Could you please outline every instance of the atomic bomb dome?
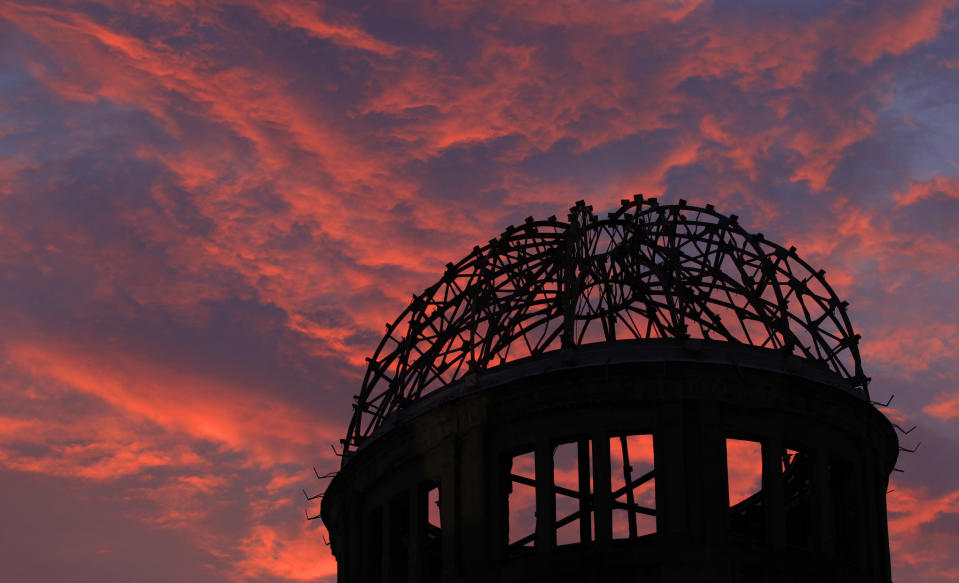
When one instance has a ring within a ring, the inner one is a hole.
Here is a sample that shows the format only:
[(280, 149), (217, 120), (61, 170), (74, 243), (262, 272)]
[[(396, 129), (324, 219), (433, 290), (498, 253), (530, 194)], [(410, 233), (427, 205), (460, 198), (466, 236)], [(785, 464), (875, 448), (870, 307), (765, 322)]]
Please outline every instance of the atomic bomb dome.
[[(565, 220), (528, 218), (446, 268), (441, 278), (413, 300), (391, 325), (370, 360), (344, 441), (342, 468), (329, 486), (321, 509), (340, 568), (340, 581), (590, 581), (635, 579), (646, 581), (888, 581), (888, 540), (885, 528), (885, 488), (899, 450), (891, 424), (871, 406), (855, 333), (842, 302), (818, 271), (788, 249), (741, 228), (735, 215), (721, 215), (712, 206), (662, 205), (637, 195), (603, 218), (580, 200)], [(758, 488), (743, 500), (733, 500), (731, 451), (747, 451), (754, 444)]]
[(592, 208), (581, 201), (572, 208), (567, 221), (527, 219), (520, 227), (511, 227), (455, 264), (449, 263), (443, 277), (414, 300), (392, 324), (371, 359), (349, 430), (347, 446), (354, 449), (375, 431), (389, 414), (470, 373), (554, 350), (599, 342), (657, 339), (704, 339), (745, 344), (800, 356), (835, 372), (866, 397), (868, 380), (862, 372), (858, 343), (846, 313), (846, 302), (840, 301), (825, 280), (823, 271), (816, 271), (798, 256), (795, 248), (786, 249), (742, 228), (734, 215), (722, 216), (709, 204), (704, 209), (686, 204), (664, 205), (637, 197), (603, 219), (593, 214)]

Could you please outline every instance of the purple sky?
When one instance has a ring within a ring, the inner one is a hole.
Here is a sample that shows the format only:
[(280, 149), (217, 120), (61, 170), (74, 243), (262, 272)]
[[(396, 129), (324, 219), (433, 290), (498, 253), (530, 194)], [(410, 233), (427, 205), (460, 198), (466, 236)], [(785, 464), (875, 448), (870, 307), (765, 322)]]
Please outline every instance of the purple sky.
[(920, 425), (902, 444), (924, 443), (918, 454), (902, 456), (889, 499), (894, 578), (905, 583), (959, 582), (959, 177), (959, 12), (954, 1), (851, 2), (671, 1), (340, 2), (152, 0), (20, 3), (0, 2), (0, 544), (4, 581), (331, 581), (335, 568), (318, 521), (306, 522), (301, 488), (317, 489), (310, 466), (336, 467), (328, 445), (343, 437), (367, 356), (410, 297), (438, 279), (445, 264), (527, 216), (562, 215), (579, 198), (607, 211), (633, 192), (716, 207), (822, 268), (839, 295), (850, 302), (874, 399), (897, 395), (888, 414), (903, 426)]

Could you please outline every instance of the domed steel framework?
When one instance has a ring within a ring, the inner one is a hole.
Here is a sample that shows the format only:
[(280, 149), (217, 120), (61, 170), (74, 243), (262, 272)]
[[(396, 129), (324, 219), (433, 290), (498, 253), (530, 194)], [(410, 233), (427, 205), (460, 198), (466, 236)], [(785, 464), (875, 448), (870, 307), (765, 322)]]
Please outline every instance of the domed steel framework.
[(793, 246), (787, 249), (741, 227), (735, 215), (723, 216), (710, 205), (699, 207), (686, 204), (664, 205), (638, 195), (602, 219), (580, 200), (571, 210), (567, 221), (527, 219), (520, 227), (511, 227), (455, 264), (449, 263), (442, 278), (413, 300), (387, 331), (369, 363), (343, 448), (353, 451), (375, 432), (389, 414), (467, 375), (518, 359), (591, 343), (660, 338), (717, 340), (756, 346), (799, 356), (834, 371), (868, 399), (867, 377), (863, 374), (857, 340), (846, 313), (846, 302), (840, 301), (820, 272), (801, 259)]
[(417, 296), (388, 329), (370, 361), (345, 439), (342, 464), (323, 494), (321, 511), (341, 583), (530, 583), (605, 583), (611, 581), (742, 583), (890, 583), (890, 565), (885, 494), (900, 449), (893, 426), (871, 403), (855, 336), (842, 303), (819, 272), (787, 249), (749, 232), (711, 206), (665, 205), (638, 196), (602, 219), (582, 201), (572, 208), (567, 221), (528, 219), (448, 267), (439, 281)]

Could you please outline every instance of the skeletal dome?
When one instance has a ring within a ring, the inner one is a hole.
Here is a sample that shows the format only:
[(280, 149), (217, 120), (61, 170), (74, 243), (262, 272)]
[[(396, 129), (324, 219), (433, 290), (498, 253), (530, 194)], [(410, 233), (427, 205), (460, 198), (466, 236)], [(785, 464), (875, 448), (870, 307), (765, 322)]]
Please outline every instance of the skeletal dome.
[(520, 227), (512, 226), (456, 263), (449, 263), (441, 279), (417, 296), (388, 328), (369, 363), (344, 444), (347, 451), (363, 444), (390, 414), (469, 374), (555, 350), (605, 342), (660, 339), (701, 339), (750, 345), (800, 357), (835, 373), (866, 399), (868, 378), (863, 374), (857, 340), (846, 313), (847, 302), (840, 301), (823, 276), (797, 255), (794, 246), (787, 249), (741, 227), (735, 215), (721, 215), (712, 206), (664, 205), (637, 195), (603, 218), (581, 200), (571, 209), (566, 221), (527, 219)]

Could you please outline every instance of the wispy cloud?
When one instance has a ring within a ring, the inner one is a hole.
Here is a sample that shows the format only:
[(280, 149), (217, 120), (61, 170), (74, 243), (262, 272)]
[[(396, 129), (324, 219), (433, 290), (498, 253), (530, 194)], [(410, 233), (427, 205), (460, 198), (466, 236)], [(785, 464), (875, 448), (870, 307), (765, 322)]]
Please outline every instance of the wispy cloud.
[[(527, 215), (549, 217), (584, 197), (601, 209), (634, 192), (714, 204), (819, 266), (851, 307), (877, 397), (896, 392), (898, 413), (954, 449), (959, 298), (959, 207), (954, 108), (959, 86), (956, 2), (947, 0), (820, 3), (624, 2), (375, 2), (364, 9), (336, 2), (4, 2), (0, 9), (0, 322), (7, 332), (0, 341), (0, 466), (10, 475), (0, 492), (15, 491), (48, 520), (63, 510), (40, 499), (63, 485), (79, 516), (110, 516), (89, 529), (89, 550), (51, 561), (41, 580), (84, 569), (103, 578), (141, 556), (115, 538), (117, 528), (165, 553), (185, 580), (301, 580), (332, 577), (334, 565), (316, 524), (303, 521), (300, 488), (318, 488), (308, 466), (337, 463), (328, 446), (343, 433), (367, 357), (408, 299), (440, 276), (443, 266)], [(890, 499), (896, 577), (930, 583), (956, 580), (953, 487), (929, 486), (944, 477), (917, 457)], [(4, 564), (26, 559), (12, 549)]]

